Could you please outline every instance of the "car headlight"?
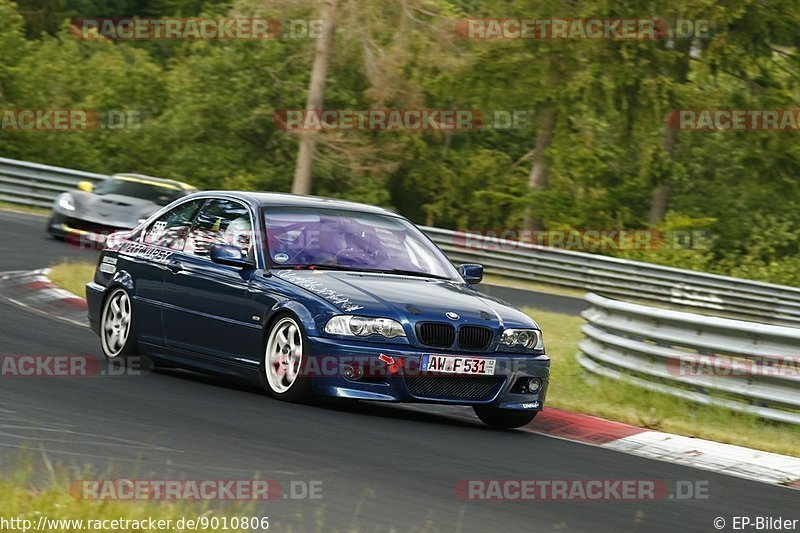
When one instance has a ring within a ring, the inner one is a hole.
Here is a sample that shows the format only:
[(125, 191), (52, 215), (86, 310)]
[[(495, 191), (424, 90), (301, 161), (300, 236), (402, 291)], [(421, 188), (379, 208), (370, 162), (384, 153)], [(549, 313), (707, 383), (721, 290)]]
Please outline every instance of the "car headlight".
[(327, 323), (325, 327), (325, 332), (330, 334), (354, 336), (367, 336), (375, 334), (380, 335), (386, 338), (404, 337), (405, 333), (401, 324), (394, 320), (386, 318), (378, 318), (349, 315), (338, 315), (331, 318)]
[(75, 211), (75, 205), (74, 200), (71, 194), (65, 192), (60, 195), (57, 199), (57, 205), (62, 209), (68, 211)]
[(512, 348), (523, 348), (533, 350), (542, 350), (544, 347), (542, 334), (539, 330), (531, 329), (505, 329), (502, 334), (499, 343)]

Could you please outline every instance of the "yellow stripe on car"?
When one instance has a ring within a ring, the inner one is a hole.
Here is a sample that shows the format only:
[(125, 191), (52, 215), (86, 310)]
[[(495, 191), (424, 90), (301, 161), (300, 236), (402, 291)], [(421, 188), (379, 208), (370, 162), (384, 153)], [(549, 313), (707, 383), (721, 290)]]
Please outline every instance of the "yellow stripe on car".
[(128, 181), (146, 184), (176, 190), (182, 190), (177, 186), (172, 184), (154, 181), (140, 178), (136, 177), (126, 176), (120, 176), (118, 175), (113, 178)]
[(70, 227), (66, 224), (62, 224), (62, 229), (70, 233), (74, 233), (79, 235), (83, 235), (90, 234), (90, 232)]

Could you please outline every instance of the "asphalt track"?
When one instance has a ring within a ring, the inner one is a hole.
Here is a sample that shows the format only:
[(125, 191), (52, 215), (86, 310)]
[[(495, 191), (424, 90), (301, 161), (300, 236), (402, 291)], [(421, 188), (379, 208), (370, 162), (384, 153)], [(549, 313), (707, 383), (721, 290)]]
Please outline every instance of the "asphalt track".
[[(416, 531), (714, 531), (713, 520), (720, 515), (730, 524), (733, 515), (796, 517), (800, 498), (795, 491), (520, 431), (497, 432), (484, 428), (475, 418), (463, 419), (464, 409), (412, 409), (371, 404), (306, 406), (278, 402), (247, 385), (181, 372), (157, 372), (140, 376), (64, 378), (0, 377), (0, 469), (9, 470), (25, 453), (41, 472), (47, 462), (85, 471), (88, 465), (98, 476), (170, 479), (247, 479), (253, 476), (280, 481), (285, 488), (291, 480), (322, 481), (322, 500), (284, 500), (262, 503), (258, 513), (270, 516), (270, 530), (281, 531), (290, 524), (294, 531), (343, 529)], [(594, 502), (571, 501), (481, 502), (458, 500), (453, 488), (460, 479), (631, 479), (664, 480), (669, 486), (679, 480), (708, 482), (709, 499)], [(98, 339), (88, 330), (32, 312), (0, 299), (0, 355), (100, 355)], [(1, 271), (41, 268), (64, 257), (79, 258), (89, 254), (48, 238), (42, 230), (43, 218), (0, 212)]]

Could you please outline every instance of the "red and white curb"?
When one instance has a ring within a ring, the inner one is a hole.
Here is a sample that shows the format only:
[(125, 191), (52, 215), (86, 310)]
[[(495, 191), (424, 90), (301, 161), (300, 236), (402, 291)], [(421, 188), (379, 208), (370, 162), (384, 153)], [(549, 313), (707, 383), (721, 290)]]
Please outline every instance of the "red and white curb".
[(574, 413), (553, 408), (546, 408), (525, 431), (597, 446), (629, 454), (758, 481), (800, 489), (800, 458), (752, 449), (744, 447), (645, 429), (588, 415)]
[(15, 271), (0, 273), (0, 296), (16, 304), (37, 312), (80, 326), (88, 326), (86, 314), (87, 307), (85, 299), (56, 286), (48, 277), (49, 269), (42, 269), (33, 271)]
[[(588, 415), (575, 413), (546, 407), (524, 431), (600, 447), (633, 455), (773, 484), (800, 489), (800, 458), (761, 451), (744, 447), (645, 429)], [(80, 326), (87, 326), (86, 303), (84, 299), (56, 286), (47, 276), (49, 269), (27, 272), (8, 272), (0, 274), (0, 295), (25, 307)], [(446, 414), (454, 414), (453, 409), (437, 406), (408, 406), (413, 409), (433, 410)]]

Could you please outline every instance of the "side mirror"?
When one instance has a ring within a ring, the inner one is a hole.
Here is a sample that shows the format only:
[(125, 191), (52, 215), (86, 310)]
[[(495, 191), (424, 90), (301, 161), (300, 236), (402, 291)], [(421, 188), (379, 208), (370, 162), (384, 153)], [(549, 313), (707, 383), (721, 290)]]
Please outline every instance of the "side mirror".
[(247, 259), (240, 248), (234, 246), (219, 244), (213, 244), (210, 249), (210, 258), (214, 263), (241, 268), (253, 267), (253, 262)]
[(82, 181), (78, 183), (77, 183), (76, 187), (80, 190), (86, 192), (92, 192), (93, 188), (93, 183), (92, 183), (88, 181)]
[(458, 267), (459, 273), (465, 281), (469, 284), (476, 284), (480, 283), (483, 277), (483, 266), (479, 264), (463, 264)]

